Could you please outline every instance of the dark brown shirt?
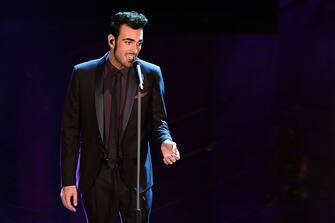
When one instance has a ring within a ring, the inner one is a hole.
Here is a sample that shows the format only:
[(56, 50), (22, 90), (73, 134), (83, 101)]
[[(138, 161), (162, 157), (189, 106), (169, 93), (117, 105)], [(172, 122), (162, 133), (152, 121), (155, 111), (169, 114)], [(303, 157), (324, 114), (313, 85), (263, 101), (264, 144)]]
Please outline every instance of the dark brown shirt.
[[(110, 132), (111, 125), (117, 125), (118, 128), (122, 122), (122, 117), (125, 101), (127, 89), (127, 84), (128, 74), (129, 68), (125, 68), (121, 70), (119, 70), (114, 66), (112, 65), (107, 56), (105, 69), (103, 75), (103, 86), (104, 120), (104, 142), (106, 149), (107, 154), (106, 155), (108, 159), (110, 155), (108, 152), (114, 149), (116, 150), (119, 148), (108, 148), (112, 146), (109, 142)], [(115, 77), (119, 71), (120, 75), (121, 73), (120, 98), (120, 114), (119, 118), (118, 123), (111, 122), (111, 113), (113, 104), (112, 101), (113, 94), (112, 90), (114, 86), (115, 82)]]

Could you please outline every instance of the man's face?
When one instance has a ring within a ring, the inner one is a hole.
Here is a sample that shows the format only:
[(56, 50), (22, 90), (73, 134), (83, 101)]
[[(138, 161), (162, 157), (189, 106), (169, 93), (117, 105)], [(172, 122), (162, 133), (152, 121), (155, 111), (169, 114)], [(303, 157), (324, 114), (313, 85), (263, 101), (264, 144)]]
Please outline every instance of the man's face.
[(111, 53), (112, 54), (110, 59), (113, 65), (120, 69), (124, 68), (125, 67), (131, 67), (134, 61), (139, 53), (140, 52), (143, 41), (143, 29), (136, 29), (138, 30), (133, 29), (127, 25), (123, 24), (120, 28), (119, 36), (118, 37), (115, 41), (114, 48), (112, 48)]

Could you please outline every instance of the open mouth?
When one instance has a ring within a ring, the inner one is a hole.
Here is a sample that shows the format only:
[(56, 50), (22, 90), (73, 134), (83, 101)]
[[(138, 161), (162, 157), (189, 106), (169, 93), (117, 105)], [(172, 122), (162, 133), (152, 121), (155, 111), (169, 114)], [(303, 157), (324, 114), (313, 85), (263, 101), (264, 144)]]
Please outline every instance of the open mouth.
[(127, 60), (132, 63), (133, 62), (136, 60), (137, 56), (135, 55), (127, 55)]

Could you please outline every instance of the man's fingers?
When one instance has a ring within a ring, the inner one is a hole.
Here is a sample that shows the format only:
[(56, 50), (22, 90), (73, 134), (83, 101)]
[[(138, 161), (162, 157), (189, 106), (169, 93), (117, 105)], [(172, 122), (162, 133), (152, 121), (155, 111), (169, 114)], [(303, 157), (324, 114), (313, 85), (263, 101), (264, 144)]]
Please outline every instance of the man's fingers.
[(180, 157), (178, 150), (176, 154), (172, 154), (172, 156), (175, 160), (179, 160), (180, 158)]
[(176, 162), (176, 158), (172, 155), (167, 158), (173, 163)]
[(179, 160), (180, 158), (180, 154), (177, 148), (177, 146), (175, 143), (173, 146), (172, 152), (172, 156), (175, 157), (176, 160)]
[(167, 165), (169, 164), (166, 159), (167, 158), (163, 158), (163, 162)]
[(177, 160), (181, 159), (180, 158), (180, 154), (178, 149), (177, 151)]
[(167, 163), (170, 165), (173, 163), (169, 158), (166, 158)]
[[(176, 162), (176, 161), (180, 159), (180, 155), (178, 150), (177, 148), (177, 144), (175, 142), (171, 142), (166, 144), (165, 145), (165, 152), (163, 152), (163, 156), (164, 154), (163, 162), (167, 165), (171, 165)], [(163, 146), (162, 148), (164, 148)], [(163, 149), (161, 150), (163, 151)]]
[(74, 212), (77, 210), (73, 207), (76, 206), (77, 206), (78, 201), (77, 196), (77, 190), (75, 185), (70, 185), (72, 186), (64, 186), (61, 190), (60, 196), (62, 201), (63, 206), (69, 210)]
[(172, 149), (173, 153), (175, 153), (177, 149), (177, 144), (175, 143), (172, 144)]
[(172, 161), (167, 157), (166, 157), (163, 159), (165, 164), (168, 165), (170, 165), (174, 162), (170, 162)]
[(167, 156), (163, 159), (164, 163), (168, 165), (169, 164), (170, 165), (176, 162), (177, 160), (177, 158), (172, 155), (168, 156)]
[(72, 206), (71, 202), (71, 198), (73, 195), (72, 194), (65, 197), (66, 208), (70, 210), (71, 211), (75, 212), (77, 210)]
[(62, 203), (65, 208), (66, 205), (65, 198), (63, 193), (62, 191), (60, 195)]
[(77, 194), (76, 192), (73, 196), (73, 202), (74, 206), (77, 206)]

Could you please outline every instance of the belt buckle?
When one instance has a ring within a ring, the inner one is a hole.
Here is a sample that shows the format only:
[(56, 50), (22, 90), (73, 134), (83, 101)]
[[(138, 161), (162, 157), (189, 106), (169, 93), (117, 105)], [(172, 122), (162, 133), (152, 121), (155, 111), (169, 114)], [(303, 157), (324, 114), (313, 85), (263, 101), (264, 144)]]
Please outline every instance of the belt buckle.
[(117, 166), (118, 168), (118, 162), (113, 159), (105, 158), (104, 161), (106, 165), (112, 169), (116, 168)]

